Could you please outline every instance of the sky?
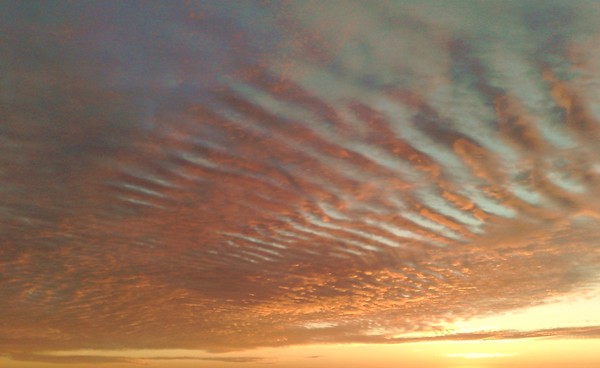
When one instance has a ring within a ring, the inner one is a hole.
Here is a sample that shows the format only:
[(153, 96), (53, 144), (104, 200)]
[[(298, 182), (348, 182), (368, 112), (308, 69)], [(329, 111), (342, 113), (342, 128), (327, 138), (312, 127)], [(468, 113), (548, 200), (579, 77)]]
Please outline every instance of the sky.
[(451, 368), (560, 367), (591, 368), (600, 366), (600, 303), (600, 96), (600, 2), (586, 1), (105, 1), (0, 1), (0, 301), (0, 366), (9, 368), (94, 367), (384, 367)]

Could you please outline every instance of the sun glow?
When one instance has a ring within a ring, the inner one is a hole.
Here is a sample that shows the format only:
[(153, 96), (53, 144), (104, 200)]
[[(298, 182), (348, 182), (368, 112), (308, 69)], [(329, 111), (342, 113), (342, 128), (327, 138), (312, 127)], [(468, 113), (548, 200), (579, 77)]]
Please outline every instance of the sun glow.
[(600, 284), (573, 294), (563, 296), (544, 304), (494, 315), (453, 322), (445, 326), (445, 330), (455, 334), (485, 331), (516, 330), (528, 331), (566, 327), (577, 327), (593, 325), (600, 325), (600, 319), (598, 315), (600, 308)]
[(452, 358), (458, 358), (475, 359), (496, 358), (509, 357), (514, 356), (517, 354), (497, 353), (456, 353), (454, 354), (448, 354), (445, 356)]

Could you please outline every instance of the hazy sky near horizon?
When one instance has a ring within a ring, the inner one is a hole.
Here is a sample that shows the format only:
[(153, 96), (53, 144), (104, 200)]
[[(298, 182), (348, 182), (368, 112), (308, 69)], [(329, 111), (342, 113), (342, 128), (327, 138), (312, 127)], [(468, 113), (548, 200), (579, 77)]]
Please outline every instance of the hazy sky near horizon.
[(212, 1), (0, 1), (0, 309), (0, 365), (25, 368), (58, 365), (125, 367), (141, 363), (156, 366), (322, 367), (380, 365), (464, 368), (560, 366), (595, 367), (600, 363), (600, 95), (600, 3), (589, 1)]

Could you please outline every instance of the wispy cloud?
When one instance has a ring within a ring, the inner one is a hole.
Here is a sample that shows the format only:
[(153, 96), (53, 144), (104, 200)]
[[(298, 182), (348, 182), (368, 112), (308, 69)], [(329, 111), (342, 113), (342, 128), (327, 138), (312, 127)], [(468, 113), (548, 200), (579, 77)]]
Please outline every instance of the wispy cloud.
[(571, 327), (533, 330), (529, 331), (513, 330), (487, 331), (482, 331), (466, 333), (455, 333), (441, 334), (437, 336), (411, 337), (402, 337), (383, 339), (391, 343), (406, 343), (436, 341), (469, 341), (492, 340), (505, 340), (518, 339), (541, 338), (561, 339), (576, 338), (600, 338), (600, 326), (589, 326), (585, 327)]
[(9, 357), (14, 360), (33, 362), (39, 362), (59, 364), (103, 364), (126, 363), (136, 364), (136, 360), (122, 357), (91, 356), (60, 356), (30, 353), (18, 353), (16, 354), (10, 354)]
[(91, 363), (95, 364), (116, 363), (142, 364), (146, 361), (178, 361), (182, 360), (199, 361), (208, 361), (234, 363), (249, 363), (266, 362), (267, 359), (260, 357), (247, 357), (241, 356), (237, 357), (227, 356), (218, 357), (184, 356), (138, 356), (132, 357), (124, 356), (120, 356), (112, 354), (110, 356), (104, 355), (84, 355), (80, 354), (72, 355), (67, 355), (63, 353), (59, 355), (50, 353), (34, 353), (10, 354), (10, 358), (15, 360), (24, 361), (67, 364), (87, 364)]

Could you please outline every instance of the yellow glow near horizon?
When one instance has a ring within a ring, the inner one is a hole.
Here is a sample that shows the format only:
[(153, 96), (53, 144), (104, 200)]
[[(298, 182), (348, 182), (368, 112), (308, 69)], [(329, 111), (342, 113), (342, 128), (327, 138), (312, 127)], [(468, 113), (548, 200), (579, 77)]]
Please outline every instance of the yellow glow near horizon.
[(454, 333), (464, 333), (491, 330), (514, 330), (527, 331), (567, 327), (579, 327), (595, 325), (600, 325), (600, 286), (596, 284), (594, 287), (577, 293), (565, 296), (541, 305), (516, 310), (490, 316), (475, 318), (463, 321), (458, 321), (448, 324), (446, 328)]
[[(293, 346), (277, 348), (263, 348), (246, 351), (217, 354), (210, 354), (203, 351), (182, 349), (164, 350), (85, 350), (48, 352), (53, 356), (81, 356), (121, 357), (132, 359), (134, 364), (128, 363), (111, 363), (110, 367), (126, 368), (141, 364), (150, 367), (199, 368), (257, 368), (275, 366), (285, 368), (300, 368), (308, 366), (316, 368), (360, 368), (370, 366), (385, 368), (396, 368), (400, 365), (408, 365), (412, 368), (435, 368), (439, 367), (456, 368), (472, 367), (485, 368), (491, 367), (498, 368), (518, 367), (529, 368), (558, 368), (567, 365), (582, 368), (597, 368), (600, 364), (600, 339), (519, 339), (518, 340), (450, 341), (395, 344), (342, 344)], [(0, 360), (0, 365), (18, 368), (45, 368), (56, 367), (56, 364), (6, 361)], [(231, 360), (237, 357), (249, 358), (247, 362), (238, 362)], [(95, 367), (95, 364), (83, 364), (87, 367)], [(473, 365), (475, 359), (477, 364)]]
[[(133, 362), (151, 367), (220, 367), (225, 368), (236, 367), (257, 368), (275, 365), (284, 368), (299, 368), (309, 365), (316, 368), (343, 367), (358, 368), (370, 365), (386, 368), (396, 367), (400, 364), (408, 364), (416, 368), (432, 368), (441, 366), (450, 368), (523, 367), (560, 367), (560, 363), (578, 363), (578, 367), (594, 368), (600, 364), (600, 339), (545, 339), (523, 338), (499, 340), (455, 340), (389, 344), (341, 344), (303, 345), (273, 348), (263, 348), (225, 353), (213, 354), (200, 350), (178, 349), (160, 349), (80, 350), (39, 352), (40, 356), (57, 357), (104, 357), (128, 359)], [(596, 287), (547, 304), (491, 316), (456, 322), (449, 327), (450, 333), (465, 333), (477, 331), (508, 330), (520, 331), (582, 326), (599, 325), (596, 311), (600, 309), (600, 288)], [(48, 363), (18, 362), (11, 361), (7, 366), (18, 368), (41, 368), (55, 366)], [(110, 367), (120, 368), (129, 367), (131, 363), (110, 363)], [(468, 362), (478, 360), (476, 367)], [(425, 333), (420, 336), (435, 336)], [(571, 311), (566, 315), (560, 311)], [(96, 365), (86, 364), (91, 367)]]
[(459, 358), (474, 359), (495, 358), (504, 357), (508, 357), (516, 355), (516, 354), (494, 353), (458, 353), (454, 354), (448, 354), (445, 356), (452, 358)]

